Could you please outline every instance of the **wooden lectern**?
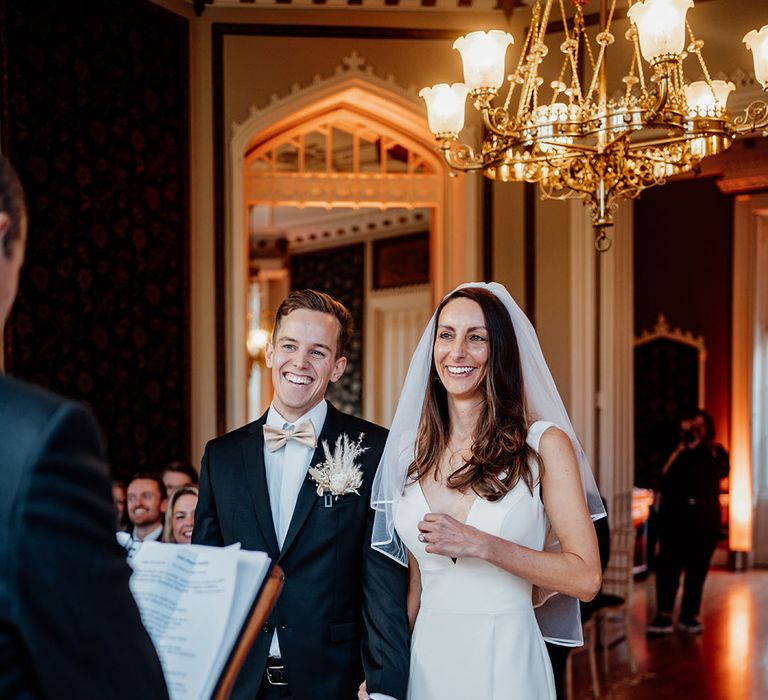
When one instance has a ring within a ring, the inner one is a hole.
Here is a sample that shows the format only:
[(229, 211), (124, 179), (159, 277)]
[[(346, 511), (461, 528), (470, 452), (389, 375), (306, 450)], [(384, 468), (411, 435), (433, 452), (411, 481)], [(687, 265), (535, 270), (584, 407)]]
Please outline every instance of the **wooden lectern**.
[(222, 673), (213, 696), (211, 700), (228, 700), (235, 682), (248, 654), (256, 639), (261, 632), (268, 616), (275, 604), (283, 586), (284, 574), (281, 568), (275, 564), (267, 577), (247, 619), (237, 642)]

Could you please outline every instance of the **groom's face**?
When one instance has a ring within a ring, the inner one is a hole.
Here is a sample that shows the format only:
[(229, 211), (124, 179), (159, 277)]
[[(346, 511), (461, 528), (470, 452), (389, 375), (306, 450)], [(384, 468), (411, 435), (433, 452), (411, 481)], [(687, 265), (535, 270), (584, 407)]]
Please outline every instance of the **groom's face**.
[(336, 357), (339, 332), (339, 322), (333, 315), (308, 309), (296, 309), (281, 319), (272, 342), (266, 348), (266, 364), (272, 371), (275, 407), (286, 420), (295, 421), (320, 402), (324, 397), (329, 383), (337, 381), (342, 375), (346, 366), (346, 357)]

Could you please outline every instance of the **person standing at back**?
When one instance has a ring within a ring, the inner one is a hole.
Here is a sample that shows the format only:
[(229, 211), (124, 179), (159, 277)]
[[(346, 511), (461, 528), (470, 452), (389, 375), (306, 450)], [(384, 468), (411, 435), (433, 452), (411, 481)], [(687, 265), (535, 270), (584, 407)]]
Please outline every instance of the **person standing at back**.
[(673, 633), (672, 614), (681, 576), (684, 572), (683, 594), (678, 622), (679, 629), (692, 634), (702, 633), (703, 627), (699, 618), (704, 583), (720, 533), (720, 480), (728, 476), (730, 468), (728, 454), (721, 445), (714, 443), (714, 423), (707, 411), (699, 410), (681, 422), (681, 442), (669, 458), (662, 471), (661, 497), (658, 522), (659, 550), (656, 565), (657, 614), (647, 628), (648, 633), (657, 635)]
[[(0, 620), (0, 697), (4, 700), (35, 700), (46, 698), (61, 700), (165, 700), (168, 696), (160, 664), (128, 586), (130, 571), (114, 535), (115, 519), (109, 474), (99, 431), (91, 414), (81, 405), (25, 383), (0, 375)], [(11, 164), (0, 155), (0, 328), (2, 332), (17, 290), (26, 237), (26, 215), (21, 186)]]
[(341, 377), (346, 366), (345, 347), (353, 332), (352, 316), (342, 304), (323, 293), (305, 290), (289, 294), (277, 311), (272, 341), (267, 347), (266, 362), (271, 370), (275, 396), (267, 412), (256, 421), (208, 443), (203, 459), (192, 543), (224, 546), (239, 542), (244, 549), (265, 551), (286, 573), (283, 590), (240, 674), (232, 695), (235, 700), (290, 698), (294, 700), (341, 700), (354, 697), (363, 679), (374, 698), (391, 697), (404, 700), (408, 673), (409, 642), (406, 609), (406, 570), (370, 547), (374, 513), (370, 505), (371, 486), (386, 438), (386, 429), (337, 410), (325, 397), (327, 386)]

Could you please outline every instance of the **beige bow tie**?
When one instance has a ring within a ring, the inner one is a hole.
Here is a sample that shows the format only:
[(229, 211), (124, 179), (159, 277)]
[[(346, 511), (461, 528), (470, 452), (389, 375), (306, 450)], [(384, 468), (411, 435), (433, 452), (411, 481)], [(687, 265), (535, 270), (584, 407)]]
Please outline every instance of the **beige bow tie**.
[(305, 421), (285, 430), (267, 425), (263, 425), (263, 431), (265, 443), (269, 451), (273, 452), (284, 446), (288, 440), (295, 440), (307, 447), (316, 448), (317, 444), (314, 428), (310, 421)]

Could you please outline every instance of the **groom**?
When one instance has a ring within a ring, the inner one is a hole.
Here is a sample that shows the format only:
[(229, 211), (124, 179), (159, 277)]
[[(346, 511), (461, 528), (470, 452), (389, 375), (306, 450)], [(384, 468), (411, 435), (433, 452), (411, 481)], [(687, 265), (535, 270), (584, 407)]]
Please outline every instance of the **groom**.
[[(276, 313), (272, 343), (267, 346), (266, 363), (271, 370), (275, 396), (268, 411), (258, 420), (208, 443), (203, 459), (193, 543), (223, 546), (240, 541), (244, 549), (265, 551), (285, 572), (284, 588), (241, 672), (233, 693), (234, 700), (285, 698), (296, 700), (342, 700), (355, 698), (360, 682), (365, 679), (371, 698), (405, 700), (409, 658), (409, 633), (405, 606), (407, 571), (370, 547), (373, 512), (369, 504), (372, 481), (387, 437), (385, 429), (337, 410), (325, 398), (327, 386), (341, 377), (347, 364), (344, 349), (354, 330), (351, 315), (342, 304), (320, 291), (305, 290), (289, 294)], [(335, 453), (337, 438), (356, 442), (362, 433), (362, 454), (354, 460), (360, 471), (361, 485), (333, 483), (321, 496), (308, 470), (324, 461), (323, 442)]]

